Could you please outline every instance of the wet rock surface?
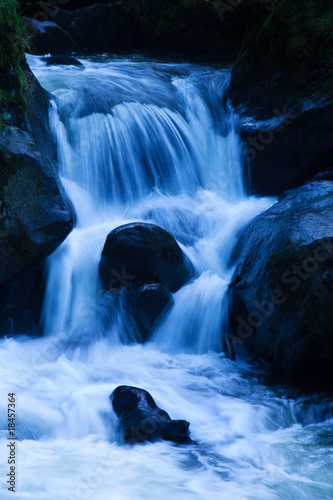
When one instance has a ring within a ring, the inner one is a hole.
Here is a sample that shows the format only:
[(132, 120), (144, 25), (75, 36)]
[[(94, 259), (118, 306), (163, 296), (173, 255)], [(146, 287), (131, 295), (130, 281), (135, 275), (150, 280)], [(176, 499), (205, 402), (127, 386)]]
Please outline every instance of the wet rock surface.
[(54, 22), (49, 20), (47, 21), (40, 21), (36, 19), (26, 17), (25, 22), (28, 30), (32, 38), (33, 47), (33, 51), (35, 55), (52, 54), (62, 54), (68, 52), (76, 52), (80, 50), (79, 46), (73, 39), (68, 32), (63, 29)]
[(119, 386), (113, 392), (110, 397), (113, 409), (120, 420), (120, 423), (124, 433), (125, 442), (129, 444), (135, 444), (147, 441), (153, 442), (159, 440), (163, 440), (172, 441), (179, 444), (194, 444), (189, 435), (188, 430), (190, 424), (184, 420), (172, 420), (166, 411), (159, 408), (152, 397), (146, 390), (129, 386)]
[(109, 233), (104, 246), (99, 267), (100, 275), (105, 288), (113, 288), (130, 283), (135, 286), (153, 283), (162, 285), (171, 292), (175, 292), (188, 281), (193, 272), (192, 266), (174, 238), (168, 232), (157, 226), (146, 223), (131, 223), (116, 228)]
[(286, 193), (279, 202), (249, 224), (242, 235), (239, 251), (240, 261), (236, 269), (229, 289), (230, 305), (230, 318), (235, 349), (241, 344), (258, 359), (263, 359), (271, 368), (274, 379), (306, 387), (327, 388), (332, 389), (333, 341), (333, 181), (317, 181)]

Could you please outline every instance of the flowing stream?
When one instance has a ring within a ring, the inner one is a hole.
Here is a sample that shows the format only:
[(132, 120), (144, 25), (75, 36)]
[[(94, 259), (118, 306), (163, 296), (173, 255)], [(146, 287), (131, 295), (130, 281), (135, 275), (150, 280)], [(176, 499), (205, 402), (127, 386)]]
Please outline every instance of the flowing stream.
[[(76, 228), (47, 261), (47, 288), (42, 318), (45, 336), (36, 340), (23, 336), (1, 340), (0, 351), (1, 423), (0, 462), (2, 498), (13, 498), (3, 479), (7, 473), (7, 392), (16, 392), (18, 449), (16, 499), (61, 500), (87, 499), (106, 500), (221, 500), (328, 500), (333, 498), (333, 432), (332, 405), (320, 395), (311, 398), (292, 396), (282, 389), (266, 387), (261, 373), (241, 357), (235, 364), (223, 354), (222, 334), (226, 325), (226, 291), (234, 269), (233, 250), (243, 227), (259, 213), (268, 208), (275, 200), (247, 196), (245, 185), (241, 142), (237, 132), (237, 119), (224, 99), (230, 76), (229, 70), (186, 63), (151, 60), (137, 56), (112, 58), (105, 56), (80, 59), (84, 66), (47, 66), (43, 58), (29, 56), (28, 62), (42, 85), (55, 96), (49, 118), (58, 149), (61, 179), (76, 212)], [(135, 221), (152, 222), (172, 233), (194, 265), (196, 276), (174, 295), (174, 304), (160, 320), (149, 343), (139, 344), (136, 328), (119, 301), (106, 320), (99, 304), (101, 285), (98, 276), (98, 264), (107, 233), (118, 225)], [(189, 420), (194, 446), (181, 446), (168, 442), (130, 446), (124, 444), (108, 397), (114, 388), (123, 384), (145, 388), (172, 418)]]

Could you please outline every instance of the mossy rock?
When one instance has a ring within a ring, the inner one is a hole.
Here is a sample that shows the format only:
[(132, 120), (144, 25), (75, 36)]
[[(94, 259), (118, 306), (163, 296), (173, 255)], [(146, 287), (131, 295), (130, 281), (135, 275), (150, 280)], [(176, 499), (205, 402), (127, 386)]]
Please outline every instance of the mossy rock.
[(51, 253), (63, 240), (73, 227), (73, 220), (69, 204), (61, 186), (56, 168), (56, 149), (51, 137), (48, 122), (49, 96), (41, 87), (26, 64), (24, 50), (28, 45), (22, 21), (19, 16), (17, 2), (13, 0), (0, 0), (0, 98), (1, 124), (0, 141), (0, 283), (10, 280)]
[(244, 4), (251, 5), (260, 12), (257, 21), (251, 24), (243, 39), (243, 44), (232, 72), (230, 88), (230, 96), (234, 106), (245, 107), (258, 118), (270, 118), (272, 108), (282, 108), (286, 105), (291, 109), (295, 109), (301, 101), (317, 99), (318, 104), (324, 99), (328, 103), (332, 101), (333, 93), (333, 0), (297, 0), (291, 3), (285, 0), (267, 0), (263, 2), (256, 0), (244, 0)]
[(26, 81), (24, 69), (25, 65), (25, 56), (24, 52), (29, 41), (22, 21), (19, 15), (18, 4), (16, 0), (0, 0), (0, 44), (1, 48), (0, 55), (0, 129), (6, 121), (6, 114), (12, 118), (12, 124), (21, 125), (25, 120), (24, 116), (26, 109), (26, 103), (23, 95), (26, 87)]

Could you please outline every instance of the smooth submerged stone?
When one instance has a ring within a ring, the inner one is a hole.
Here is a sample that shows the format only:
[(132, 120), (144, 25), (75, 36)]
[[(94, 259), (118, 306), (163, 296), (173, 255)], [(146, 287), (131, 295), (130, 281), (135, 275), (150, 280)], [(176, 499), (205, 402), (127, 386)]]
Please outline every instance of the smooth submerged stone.
[(172, 235), (163, 229), (153, 224), (136, 222), (117, 227), (109, 233), (104, 246), (99, 267), (100, 276), (105, 288), (116, 288), (130, 284), (137, 286), (153, 283), (161, 284), (169, 291), (174, 292), (181, 288), (191, 276), (193, 271), (191, 263), (185, 255)]
[(184, 420), (172, 420), (167, 412), (158, 407), (150, 394), (144, 389), (128, 386), (118, 386), (113, 392), (110, 397), (112, 403), (113, 409), (120, 420), (120, 423), (123, 429), (125, 442), (131, 444), (141, 443), (146, 441), (153, 442), (157, 440), (163, 440), (172, 441), (179, 444), (196, 444), (190, 438), (188, 430), (190, 423)]

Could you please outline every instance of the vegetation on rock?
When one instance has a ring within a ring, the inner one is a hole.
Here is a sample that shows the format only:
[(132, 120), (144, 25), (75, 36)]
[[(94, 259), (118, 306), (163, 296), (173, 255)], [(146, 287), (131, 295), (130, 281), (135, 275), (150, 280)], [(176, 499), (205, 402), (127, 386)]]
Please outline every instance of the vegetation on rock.
[(288, 104), (289, 107), (295, 107), (303, 100), (311, 99), (316, 104), (330, 103), (333, 99), (333, 0), (307, 0), (291, 2), (284, 0), (244, 0), (244, 4), (251, 5), (254, 11), (258, 11), (258, 18), (249, 24), (248, 29), (244, 36), (241, 49), (233, 71), (231, 83), (231, 98), (236, 105), (245, 104), (251, 108), (256, 108), (256, 102), (262, 101), (262, 108), (270, 109)]
[(18, 126), (24, 122), (24, 116), (26, 109), (26, 102), (24, 96), (24, 92), (26, 85), (26, 78), (24, 70), (25, 61), (25, 57), (24, 53), (29, 42), (25, 28), (19, 14), (18, 3), (16, 0), (0, 0), (0, 44), (1, 48), (0, 55), (0, 131), (4, 123), (8, 122), (13, 123)]
[(23, 23), (19, 15), (17, 0), (0, 0), (0, 164), (0, 284), (15, 277), (51, 253), (63, 240), (72, 229), (73, 223), (67, 200), (63, 195), (57, 174), (53, 169), (51, 158), (55, 157), (48, 127), (48, 95), (41, 87), (31, 72), (25, 60), (25, 51), (27, 47), (28, 39)]

